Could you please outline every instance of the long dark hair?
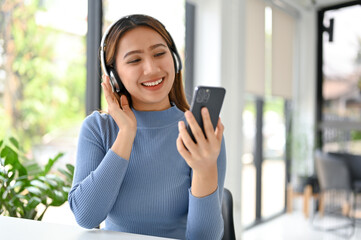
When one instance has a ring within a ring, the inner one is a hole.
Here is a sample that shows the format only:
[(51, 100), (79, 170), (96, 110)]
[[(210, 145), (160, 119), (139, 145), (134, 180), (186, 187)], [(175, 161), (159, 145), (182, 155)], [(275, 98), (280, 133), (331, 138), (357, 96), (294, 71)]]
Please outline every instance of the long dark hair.
[[(166, 42), (168, 47), (173, 54), (178, 54), (175, 44), (171, 36), (162, 23), (156, 19), (152, 17), (145, 15), (137, 14), (126, 16), (118, 20), (111, 28), (105, 40), (105, 64), (107, 67), (111, 67), (115, 69), (115, 65), (116, 55), (118, 49), (119, 41), (126, 31), (142, 26), (148, 27), (154, 30), (161, 35)], [(169, 93), (169, 98), (170, 102), (174, 103), (180, 110), (185, 111), (189, 109), (189, 105), (186, 98), (183, 84), (181, 71), (177, 72), (176, 61), (172, 54), (176, 71), (175, 72), (175, 77), (173, 85)], [(127, 92), (129, 104), (132, 108), (131, 98), (130, 100), (130, 94)], [(115, 93), (118, 100), (119, 100), (119, 96)]]

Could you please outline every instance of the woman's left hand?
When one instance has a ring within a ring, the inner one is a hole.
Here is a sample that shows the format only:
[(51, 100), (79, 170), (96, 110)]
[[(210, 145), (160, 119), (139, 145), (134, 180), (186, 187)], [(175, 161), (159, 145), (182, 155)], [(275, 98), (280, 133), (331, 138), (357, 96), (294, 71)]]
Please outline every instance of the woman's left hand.
[(178, 151), (192, 169), (193, 170), (192, 189), (192, 194), (199, 197), (208, 195), (215, 191), (217, 187), (217, 160), (220, 152), (224, 128), (220, 118), (215, 131), (211, 122), (209, 113), (207, 108), (202, 108), (201, 112), (205, 134), (204, 134), (190, 110), (185, 112), (185, 116), (188, 123), (196, 140), (196, 144), (192, 139), (189, 134), (183, 121), (179, 122), (179, 135), (177, 141), (177, 147)]

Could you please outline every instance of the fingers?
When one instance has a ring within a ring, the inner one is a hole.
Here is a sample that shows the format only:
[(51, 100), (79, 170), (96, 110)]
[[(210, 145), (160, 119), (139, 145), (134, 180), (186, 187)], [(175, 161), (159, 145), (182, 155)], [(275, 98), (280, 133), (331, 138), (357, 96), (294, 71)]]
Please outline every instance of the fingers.
[(201, 143), (201, 142), (205, 141), (205, 137), (203, 132), (201, 128), (192, 113), (193, 112), (187, 111), (186, 110), (185, 115), (186, 119), (189, 125), (195, 139), (197, 143)]
[(102, 81), (101, 85), (104, 91), (104, 95), (106, 100), (108, 104), (108, 108), (115, 107), (119, 107), (119, 103), (114, 95), (114, 94), (110, 85), (110, 80), (108, 76), (104, 75), (103, 74), (102, 80), (103, 78), (103, 83)]
[(219, 120), (217, 124), (216, 129), (214, 129), (210, 116), (208, 109), (205, 107), (201, 109), (201, 114), (203, 123), (204, 133), (203, 131), (190, 111), (186, 111), (185, 114), (186, 119), (189, 125), (197, 143), (201, 145), (203, 145), (207, 143), (208, 142), (215, 145), (215, 141), (221, 141), (223, 136), (224, 127), (220, 120)]
[(126, 111), (130, 110), (129, 103), (127, 97), (124, 95), (123, 94), (120, 98), (121, 108), (125, 111)]
[(201, 110), (203, 125), (204, 130), (207, 138), (212, 141), (213, 140), (212, 138), (214, 135), (214, 130), (213, 125), (211, 121), (208, 109), (205, 107), (204, 106)]
[(205, 132), (206, 136), (209, 142), (213, 143), (216, 139), (218, 142), (222, 141), (223, 134), (224, 130), (224, 127), (219, 117), (215, 130), (211, 121), (208, 109), (205, 107), (201, 109), (202, 113), (203, 125)]
[(224, 126), (221, 121), (221, 118), (219, 118), (215, 132), (216, 138), (218, 141), (222, 141), (224, 130)]
[(103, 75), (102, 78), (103, 81), (102, 81), (101, 85), (104, 91), (105, 98), (108, 98), (106, 97), (111, 95), (110, 92), (110, 88), (109, 77), (108, 77), (105, 75)]
[(177, 149), (181, 156), (185, 159), (189, 159), (191, 156), (190, 152), (188, 150), (185, 146), (183, 141), (180, 135), (179, 135), (176, 141)]
[(182, 121), (181, 120), (178, 124), (179, 133), (179, 137), (182, 143), (182, 145), (187, 152), (190, 151), (194, 150), (196, 147), (196, 145), (193, 140), (188, 133), (187, 128), (186, 130), (185, 123)]

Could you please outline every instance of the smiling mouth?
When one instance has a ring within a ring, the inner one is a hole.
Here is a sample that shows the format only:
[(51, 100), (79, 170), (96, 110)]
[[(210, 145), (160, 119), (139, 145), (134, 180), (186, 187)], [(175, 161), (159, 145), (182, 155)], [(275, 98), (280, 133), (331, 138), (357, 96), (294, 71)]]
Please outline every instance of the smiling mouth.
[(150, 87), (156, 86), (163, 82), (163, 78), (160, 79), (152, 82), (147, 82), (141, 83), (143, 86)]

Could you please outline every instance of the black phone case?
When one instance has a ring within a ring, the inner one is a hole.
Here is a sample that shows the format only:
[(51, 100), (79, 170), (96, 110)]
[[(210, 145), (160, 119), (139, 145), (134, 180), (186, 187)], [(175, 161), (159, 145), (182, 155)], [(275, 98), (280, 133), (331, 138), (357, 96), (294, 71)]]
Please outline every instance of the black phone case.
[[(201, 109), (206, 106), (209, 111), (210, 116), (213, 127), (215, 129), (217, 125), (221, 109), (225, 95), (226, 90), (222, 87), (198, 86), (197, 86), (194, 91), (193, 97), (191, 105), (191, 109), (190, 109), (199, 125), (204, 133), (203, 122), (201, 114)], [(189, 125), (187, 127), (188, 131), (193, 140), (196, 142)]]

